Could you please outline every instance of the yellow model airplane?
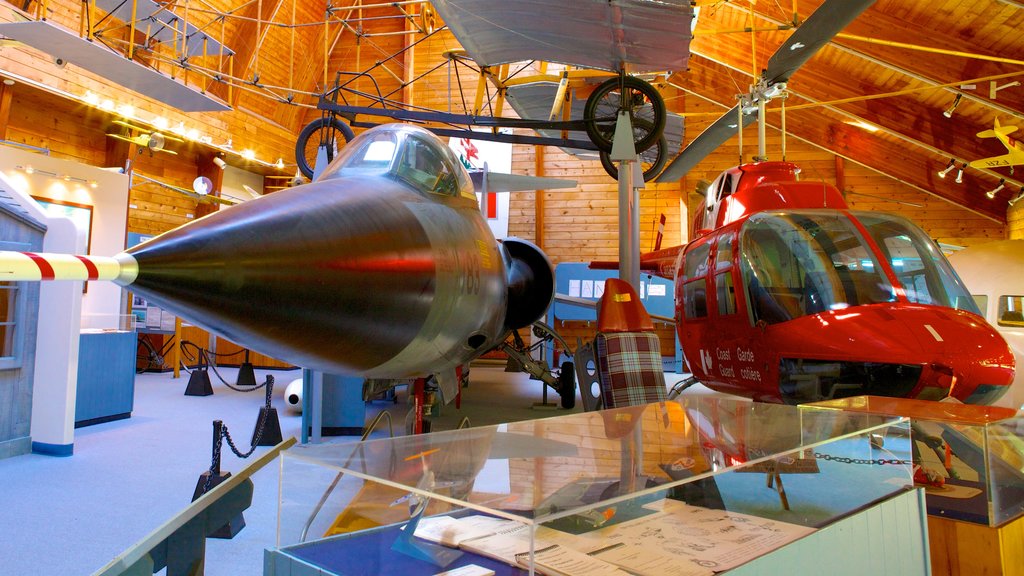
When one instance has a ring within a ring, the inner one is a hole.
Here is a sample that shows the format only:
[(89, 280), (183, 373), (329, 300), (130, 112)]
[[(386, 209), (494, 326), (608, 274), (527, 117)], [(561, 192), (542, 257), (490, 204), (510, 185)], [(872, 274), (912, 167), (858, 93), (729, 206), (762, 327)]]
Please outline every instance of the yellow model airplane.
[(976, 135), (980, 138), (997, 138), (1006, 148), (1008, 153), (1004, 155), (986, 158), (969, 162), (970, 166), (976, 168), (987, 168), (1010, 167), (1012, 172), (1012, 166), (1024, 164), (1024, 143), (1008, 136), (1017, 130), (1018, 126), (1001, 126), (997, 117), (994, 122), (994, 129), (982, 131)]

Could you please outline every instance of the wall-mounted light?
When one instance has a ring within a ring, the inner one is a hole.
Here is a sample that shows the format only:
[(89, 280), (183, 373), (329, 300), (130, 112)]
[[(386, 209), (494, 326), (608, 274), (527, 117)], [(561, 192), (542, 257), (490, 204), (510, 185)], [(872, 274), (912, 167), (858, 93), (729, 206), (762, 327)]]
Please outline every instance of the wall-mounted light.
[(1014, 205), (1024, 197), (1024, 186), (1021, 186), (1017, 195), (1013, 198), (1008, 201), (1008, 205), (1012, 206)]
[(963, 163), (958, 169), (957, 174), (955, 181), (957, 184), (961, 184), (963, 181), (963, 170), (967, 167), (967, 163)]
[(250, 161), (255, 159), (255, 152), (250, 149), (246, 149), (241, 152), (241, 156), (245, 159)]
[(958, 106), (962, 98), (962, 94), (957, 93), (951, 105), (943, 112), (943, 116), (947, 118), (951, 118), (954, 112)]
[(956, 162), (955, 158), (951, 158), (948, 164), (944, 169), (939, 171), (937, 174), (940, 178), (945, 178), (947, 174), (955, 168)]
[(222, 158), (218, 156), (213, 158), (213, 162), (216, 166), (222, 170), (226, 169), (226, 163)]
[(275, 167), (280, 170), (280, 169), (284, 169), (285, 165), (284, 164), (283, 158), (279, 157), (276, 163), (275, 162)]
[(1001, 178), (997, 187), (987, 192), (986, 195), (989, 199), (993, 199), (1005, 186), (1005, 179)]

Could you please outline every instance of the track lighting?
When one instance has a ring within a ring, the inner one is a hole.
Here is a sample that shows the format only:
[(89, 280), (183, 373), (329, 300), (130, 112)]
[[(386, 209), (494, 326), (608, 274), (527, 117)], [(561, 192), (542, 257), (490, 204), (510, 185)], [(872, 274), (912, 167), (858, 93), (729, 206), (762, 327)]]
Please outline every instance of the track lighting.
[(993, 199), (1005, 186), (1005, 179), (1001, 178), (997, 187), (987, 192), (986, 195), (989, 199)]
[(944, 169), (939, 171), (937, 174), (940, 178), (945, 178), (948, 173), (952, 171), (955, 167), (956, 162), (954, 158), (951, 158), (948, 164)]
[(961, 184), (963, 181), (963, 170), (967, 167), (967, 163), (963, 163), (958, 169), (957, 174), (955, 181), (957, 184)]
[(950, 107), (943, 112), (943, 116), (947, 118), (951, 118), (955, 110), (958, 106), (962, 98), (962, 94), (957, 93)]
[(1024, 186), (1022, 186), (1019, 191), (1016, 197), (1009, 200), (1008, 203), (1011, 206), (1013, 206), (1024, 197)]

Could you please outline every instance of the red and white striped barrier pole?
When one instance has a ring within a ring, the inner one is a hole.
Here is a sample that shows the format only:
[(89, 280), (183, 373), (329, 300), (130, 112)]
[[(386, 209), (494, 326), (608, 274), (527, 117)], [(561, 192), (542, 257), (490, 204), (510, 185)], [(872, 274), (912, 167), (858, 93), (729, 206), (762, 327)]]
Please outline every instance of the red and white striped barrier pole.
[(66, 280), (75, 281), (104, 280), (113, 281), (121, 285), (131, 284), (138, 276), (138, 264), (130, 254), (122, 253), (114, 257), (82, 256), (63, 254), (0, 251), (0, 281), (21, 281)]

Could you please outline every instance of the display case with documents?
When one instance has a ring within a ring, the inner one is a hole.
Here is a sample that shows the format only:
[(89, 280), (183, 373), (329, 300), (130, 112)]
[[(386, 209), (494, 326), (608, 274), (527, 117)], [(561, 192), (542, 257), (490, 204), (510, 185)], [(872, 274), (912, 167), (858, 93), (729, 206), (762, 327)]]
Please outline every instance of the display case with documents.
[(721, 572), (740, 575), (784, 567), (792, 573), (812, 573), (829, 553), (838, 560), (831, 574), (895, 573), (926, 574), (927, 557), (921, 491), (913, 489), (908, 422), (903, 418), (823, 410), (803, 412), (794, 407), (696, 395), (670, 402), (414, 436), (351, 443), (295, 446), (283, 454), (277, 548), (266, 551), (265, 574), (296, 576), (327, 574), (473, 575), (499, 574), (708, 576)]

